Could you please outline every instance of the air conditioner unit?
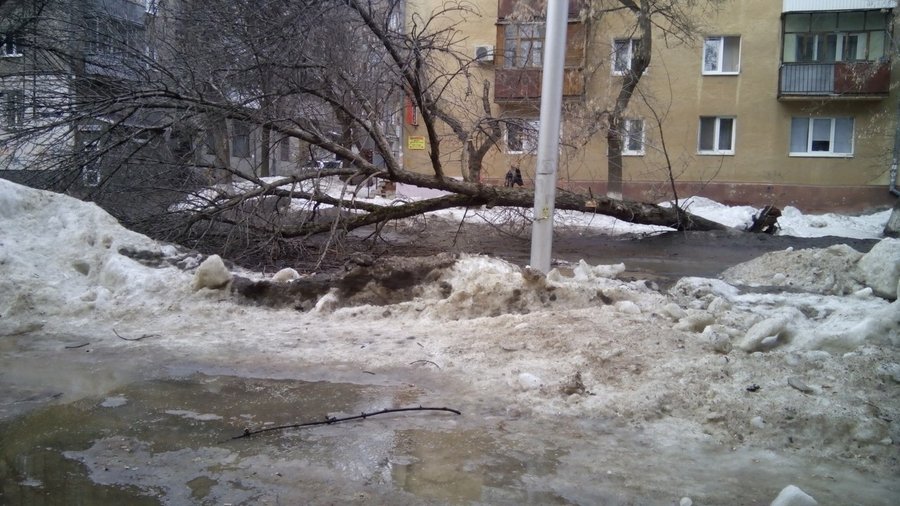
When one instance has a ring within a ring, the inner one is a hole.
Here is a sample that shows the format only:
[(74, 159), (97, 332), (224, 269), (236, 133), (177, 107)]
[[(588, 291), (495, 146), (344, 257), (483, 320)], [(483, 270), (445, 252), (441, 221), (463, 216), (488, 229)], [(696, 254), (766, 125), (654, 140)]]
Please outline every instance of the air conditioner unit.
[(481, 62), (493, 62), (494, 58), (494, 45), (475, 45), (474, 52), (474, 57), (476, 61)]

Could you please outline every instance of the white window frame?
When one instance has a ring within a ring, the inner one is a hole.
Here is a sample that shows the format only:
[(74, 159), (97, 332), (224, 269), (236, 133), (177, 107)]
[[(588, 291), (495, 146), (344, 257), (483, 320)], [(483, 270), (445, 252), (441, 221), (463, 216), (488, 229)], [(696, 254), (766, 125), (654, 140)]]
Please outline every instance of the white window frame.
[[(699, 155), (735, 155), (736, 124), (736, 117), (732, 116), (701, 116), (698, 125), (697, 151)], [(705, 150), (701, 149), (702, 130), (702, 120), (706, 118), (715, 118), (714, 127), (713, 150)], [(732, 121), (730, 149), (725, 150), (719, 149), (720, 142), (721, 126), (722, 120), (728, 120)]]
[[(634, 53), (635, 41), (639, 42), (641, 39), (633, 38), (617, 38), (613, 40), (611, 56), (611, 72), (613, 76), (622, 76), (631, 71)], [(627, 43), (627, 49), (625, 57), (625, 70), (617, 70), (619, 62), (619, 55), (617, 49), (617, 45), (620, 43)]]
[(292, 153), (291, 137), (283, 137), (279, 142), (279, 154), (278, 159), (282, 162), (290, 162)]
[[(641, 156), (645, 155), (646, 135), (646, 124), (644, 120), (640, 118), (627, 118), (623, 120), (621, 135), (622, 149), (622, 156)], [(630, 140), (632, 137), (632, 125), (636, 122), (640, 122), (640, 150), (633, 150), (629, 149)]]
[[(847, 116), (837, 117), (792, 117), (791, 121), (804, 119), (808, 120), (806, 146), (806, 151), (790, 151), (788, 156), (796, 157), (853, 158), (855, 151), (855, 118)], [(830, 120), (829, 147), (829, 151), (813, 151), (812, 147), (814, 131), (814, 122), (817, 120)], [(837, 119), (851, 119), (850, 144), (850, 152), (835, 152), (836, 138), (835, 139)], [(793, 129), (790, 127), (789, 150), (793, 145)]]
[[(97, 156), (97, 152), (99, 148), (97, 139), (95, 139), (85, 143), (82, 149), (82, 154), (86, 161), (81, 167), (81, 172), (82, 184), (89, 187), (94, 187), (99, 186), (102, 178), (101, 167), (102, 156)], [(82, 131), (99, 131), (99, 125), (83, 125), (80, 127)], [(98, 127), (96, 130), (92, 127)]]
[[(508, 154), (536, 154), (537, 146), (537, 133), (539, 130), (540, 123), (538, 119), (518, 119), (507, 123), (505, 130), (505, 142)], [(520, 129), (522, 137), (520, 141), (521, 145), (521, 150), (510, 149), (510, 145), (509, 128), (513, 125)], [(533, 135), (528, 135), (530, 133)]]
[(24, 55), (19, 51), (15, 34), (9, 34), (5, 33), (0, 35), (0, 57), (7, 58), (21, 57)]
[(27, 112), (27, 105), (25, 99), (25, 93), (20, 89), (8, 89), (4, 90), (0, 90), (0, 100), (2, 100), (2, 126), (8, 129), (14, 129), (22, 127), (25, 124)]
[[(706, 37), (702, 49), (702, 65), (701, 69), (702, 75), (736, 75), (740, 74), (742, 42), (742, 37), (738, 35), (723, 35), (719, 36), (714, 36)], [(737, 70), (733, 71), (726, 71), (722, 70), (723, 66), (725, 51), (726, 39), (737, 39), (737, 62), (736, 66)], [(707, 48), (711, 43), (717, 45), (717, 68), (710, 70), (707, 69)]]
[[(231, 157), (241, 159), (249, 159), (253, 158), (254, 148), (251, 137), (251, 128), (249, 124), (241, 122), (236, 122), (232, 124), (231, 141)], [(246, 137), (246, 144), (242, 141)], [(246, 147), (246, 154), (243, 153)], [(240, 137), (241, 142), (238, 141)]]

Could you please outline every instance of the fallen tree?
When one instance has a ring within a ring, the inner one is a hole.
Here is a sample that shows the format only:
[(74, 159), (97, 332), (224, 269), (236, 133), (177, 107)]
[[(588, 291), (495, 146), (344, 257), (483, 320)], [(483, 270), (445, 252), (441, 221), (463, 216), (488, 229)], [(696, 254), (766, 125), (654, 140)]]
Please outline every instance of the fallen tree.
[[(448, 2), (427, 15), (405, 12), (401, 0), (207, 0), (160, 4), (144, 23), (120, 32), (122, 12), (97, 12), (117, 2), (87, 5), (73, 0), (42, 0), (39, 15), (21, 16), (20, 33), (27, 34), (33, 65), (22, 69), (19, 77), (46, 84), (48, 74), (57, 76), (53, 84), (31, 88), (35, 121), (0, 136), (9, 164), (26, 159), (32, 174), (68, 174), (53, 181), (78, 186), (78, 194), (106, 206), (127, 225), (154, 236), (183, 242), (242, 233), (241, 248), (250, 243), (338, 233), (452, 207), (491, 206), (532, 207), (535, 193), (529, 188), (499, 188), (479, 182), (484, 157), (501, 142), (503, 118), (495, 117), (488, 99), (490, 85), (476, 77), (456, 24), (477, 11), (466, 2)], [(680, 230), (712, 230), (726, 227), (672, 207), (559, 191), (555, 208), (604, 214), (630, 222), (671, 227)], [(447, 196), (382, 205), (335, 197), (308, 184), (332, 176), (366, 184), (375, 179), (447, 192)], [(401, 158), (398, 115), (413, 105), (427, 142), (428, 165), (411, 168)], [(290, 175), (272, 179), (273, 153), (284, 142), (297, 165)], [(446, 153), (454, 150), (467, 156), (461, 179), (448, 176)], [(319, 153), (330, 153), (339, 166), (313, 170)], [(334, 220), (312, 219), (321, 208), (335, 207)], [(235, 160), (235, 152), (252, 146), (248, 156)], [(157, 201), (146, 197), (162, 192), (167, 196)], [(299, 207), (308, 212), (284, 212)]]

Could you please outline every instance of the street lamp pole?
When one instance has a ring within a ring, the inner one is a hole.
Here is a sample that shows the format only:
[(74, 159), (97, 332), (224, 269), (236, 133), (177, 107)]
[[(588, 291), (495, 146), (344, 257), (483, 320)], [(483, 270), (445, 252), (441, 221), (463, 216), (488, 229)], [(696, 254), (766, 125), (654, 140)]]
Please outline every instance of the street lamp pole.
[(545, 273), (550, 270), (558, 161), (559, 161), (559, 145), (566, 32), (568, 13), (568, 0), (548, 0), (546, 30), (543, 59), (542, 85), (539, 134), (535, 183), (535, 196), (530, 266)]

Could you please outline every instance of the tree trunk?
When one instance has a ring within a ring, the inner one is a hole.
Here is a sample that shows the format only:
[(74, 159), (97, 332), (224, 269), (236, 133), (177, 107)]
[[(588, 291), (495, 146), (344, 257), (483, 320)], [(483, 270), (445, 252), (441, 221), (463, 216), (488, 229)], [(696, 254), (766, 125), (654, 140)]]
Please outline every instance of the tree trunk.
[(608, 186), (607, 195), (621, 200), (623, 189), (622, 136), (622, 128), (624, 117), (632, 97), (642, 77), (650, 63), (651, 57), (652, 40), (651, 3), (647, 0), (641, 0), (640, 5), (630, 0), (620, 0), (623, 6), (631, 10), (637, 19), (637, 33), (640, 37), (637, 49), (631, 56), (630, 67), (625, 71), (620, 89), (613, 109), (610, 113), (607, 136), (608, 146)]
[[(623, 163), (622, 156), (621, 139), (618, 132), (618, 125), (614, 126), (611, 124), (607, 133), (608, 161), (608, 179), (607, 194), (609, 197), (621, 200), (623, 197)], [(618, 120), (618, 118), (611, 118), (611, 120)]]
[(267, 126), (262, 126), (261, 143), (261, 155), (258, 173), (259, 177), (267, 177), (270, 175), (271, 153), (271, 129)]

